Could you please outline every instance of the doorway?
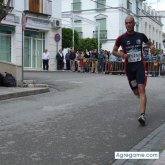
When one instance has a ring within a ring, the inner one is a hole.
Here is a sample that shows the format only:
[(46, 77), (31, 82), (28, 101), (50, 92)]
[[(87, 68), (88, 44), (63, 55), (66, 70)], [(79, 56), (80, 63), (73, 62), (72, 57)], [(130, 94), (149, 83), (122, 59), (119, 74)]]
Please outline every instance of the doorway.
[(25, 36), (24, 41), (25, 39), (24, 44), (24, 67), (26, 67), (38, 69), (42, 68), (42, 55), (44, 47), (44, 39), (37, 38), (31, 37), (29, 37)]

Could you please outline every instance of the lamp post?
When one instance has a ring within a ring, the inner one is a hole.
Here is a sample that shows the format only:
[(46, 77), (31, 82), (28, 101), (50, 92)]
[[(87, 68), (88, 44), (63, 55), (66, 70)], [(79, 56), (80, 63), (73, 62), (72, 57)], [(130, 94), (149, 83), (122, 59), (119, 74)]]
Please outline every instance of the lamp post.
[(23, 87), (24, 81), (23, 83), (24, 79), (24, 32), (26, 29), (26, 16), (24, 12), (22, 12), (22, 82), (21, 86)]

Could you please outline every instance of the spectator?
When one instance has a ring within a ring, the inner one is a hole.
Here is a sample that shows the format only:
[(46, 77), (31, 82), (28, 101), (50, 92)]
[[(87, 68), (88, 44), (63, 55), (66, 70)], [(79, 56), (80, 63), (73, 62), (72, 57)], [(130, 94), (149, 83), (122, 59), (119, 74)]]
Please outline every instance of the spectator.
[(57, 70), (63, 70), (64, 68), (64, 60), (63, 62), (64, 58), (63, 53), (62, 54), (62, 49), (60, 49), (56, 56), (57, 64)]
[(91, 72), (94, 73), (98, 73), (98, 54), (97, 49), (94, 49), (91, 54), (92, 62), (92, 68)]
[(105, 61), (104, 56), (104, 50), (101, 50), (99, 54), (98, 52), (98, 64), (99, 72), (101, 72), (101, 74), (104, 70), (104, 65)]
[(65, 56), (66, 64), (66, 70), (70, 70), (70, 50), (68, 48), (68, 51)]
[(50, 55), (47, 49), (45, 49), (42, 56), (43, 64), (43, 70), (48, 70), (49, 68), (49, 63)]
[(70, 56), (70, 67), (72, 71), (75, 71), (75, 62), (76, 54), (72, 48), (71, 47)]

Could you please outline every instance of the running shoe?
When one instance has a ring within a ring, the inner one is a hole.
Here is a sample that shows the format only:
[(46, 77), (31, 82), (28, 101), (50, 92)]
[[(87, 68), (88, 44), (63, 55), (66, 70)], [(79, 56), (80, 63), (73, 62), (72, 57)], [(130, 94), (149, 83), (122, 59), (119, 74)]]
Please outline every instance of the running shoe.
[(140, 117), (138, 119), (138, 120), (141, 125), (141, 126), (145, 126), (146, 120), (146, 118), (144, 114), (140, 115)]

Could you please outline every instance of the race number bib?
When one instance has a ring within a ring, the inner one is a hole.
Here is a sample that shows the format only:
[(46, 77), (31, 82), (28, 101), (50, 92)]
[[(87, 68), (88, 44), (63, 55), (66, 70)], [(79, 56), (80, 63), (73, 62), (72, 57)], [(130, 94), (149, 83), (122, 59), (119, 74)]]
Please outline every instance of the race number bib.
[(128, 62), (134, 62), (141, 61), (141, 51), (137, 51), (137, 52), (126, 53), (129, 55)]

